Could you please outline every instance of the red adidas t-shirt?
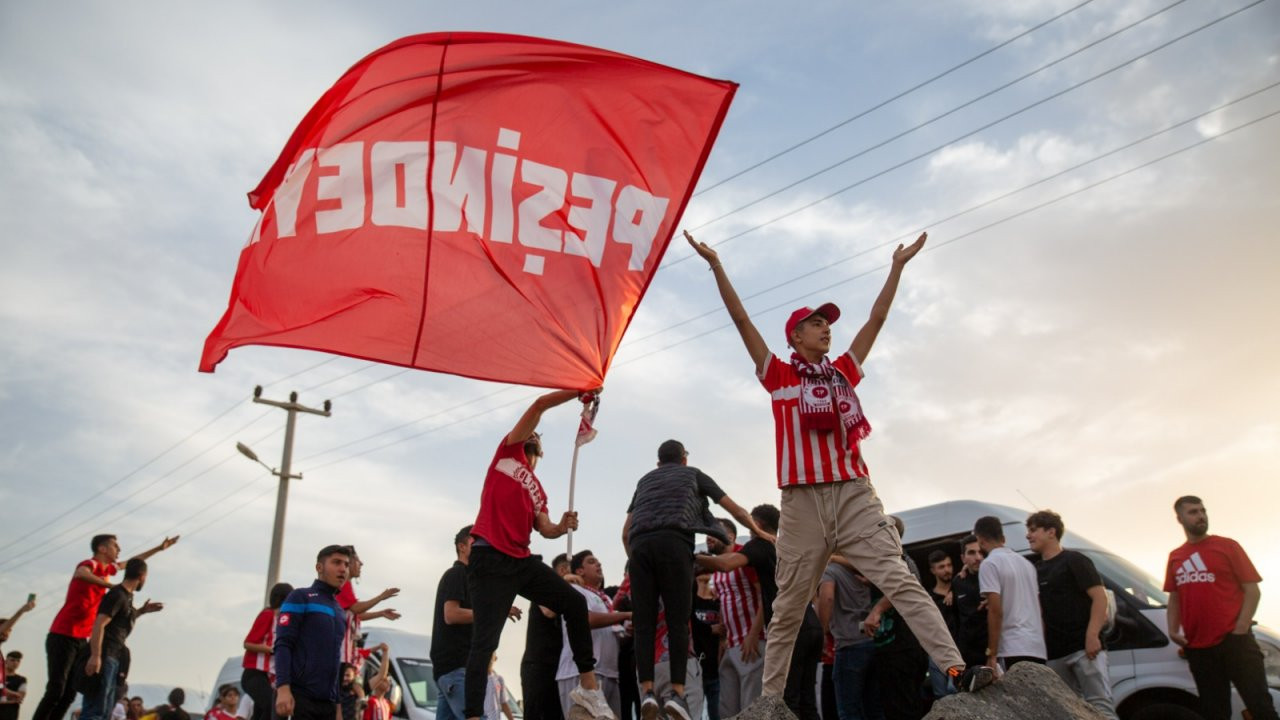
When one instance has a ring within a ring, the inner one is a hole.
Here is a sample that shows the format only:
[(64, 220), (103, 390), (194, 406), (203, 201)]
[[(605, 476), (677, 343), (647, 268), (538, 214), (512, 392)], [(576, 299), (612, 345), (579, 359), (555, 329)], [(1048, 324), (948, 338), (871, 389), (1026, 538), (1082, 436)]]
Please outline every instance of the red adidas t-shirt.
[(546, 511), (547, 497), (540, 483), (529, 466), (522, 443), (507, 444), (505, 436), (496, 452), (485, 479), (478, 516), (472, 530), (472, 535), (483, 539), (500, 552), (515, 558), (530, 557), (529, 547), (531, 535), (537, 513)]
[(1241, 583), (1258, 583), (1262, 579), (1245, 552), (1237, 542), (1228, 538), (1211, 535), (1196, 543), (1186, 543), (1170, 553), (1164, 586), (1166, 592), (1178, 592), (1183, 632), (1191, 648), (1202, 648), (1216, 646), (1233, 629), (1243, 603), (1244, 592)]
[[(73, 577), (69, 584), (64, 604), (54, 619), (50, 629), (51, 633), (69, 636), (75, 638), (86, 639), (90, 637), (100, 601), (107, 592), (107, 588)], [(101, 564), (91, 559), (80, 562), (76, 567), (87, 567), (97, 577), (106, 578), (117, 574), (117, 567), (112, 563)]]
[[(762, 384), (770, 394), (775, 425), (776, 467), (779, 487), (830, 483), (870, 476), (861, 455), (857, 438), (844, 432), (842, 428), (826, 432), (801, 430), (800, 414), (801, 378), (792, 365), (771, 354), (758, 374)], [(861, 368), (850, 353), (844, 353), (830, 363), (854, 388), (864, 377)], [(860, 406), (853, 409), (860, 414)]]

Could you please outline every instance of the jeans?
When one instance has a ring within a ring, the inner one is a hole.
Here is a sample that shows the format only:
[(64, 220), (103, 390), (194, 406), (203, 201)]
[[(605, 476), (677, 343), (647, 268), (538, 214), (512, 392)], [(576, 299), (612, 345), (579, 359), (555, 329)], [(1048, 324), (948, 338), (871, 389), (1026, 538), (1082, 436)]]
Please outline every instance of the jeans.
[(76, 692), (73, 681), (75, 660), (81, 651), (88, 646), (87, 640), (51, 632), (47, 634), (45, 643), (48, 669), (46, 690), (37, 707), (32, 720), (62, 720), (75, 698)]
[(876, 680), (872, 675), (874, 667), (875, 647), (873, 642), (865, 642), (836, 649), (833, 671), (836, 705), (839, 720), (883, 720), (884, 716), (880, 704)]
[(1217, 645), (1206, 648), (1186, 648), (1185, 652), (1200, 698), (1201, 712), (1207, 720), (1227, 720), (1231, 714), (1231, 684), (1235, 686), (1254, 720), (1276, 720), (1277, 714), (1268, 690), (1261, 651), (1252, 633), (1243, 635), (1227, 634)]
[(952, 685), (946, 672), (939, 668), (934, 661), (930, 658), (928, 671), (931, 685), (932, 694), (935, 699), (939, 699), (947, 695), (957, 692), (956, 686)]
[(664, 532), (644, 534), (631, 540), (629, 549), (636, 671), (640, 683), (654, 681), (654, 658), (657, 618), (660, 599), (664, 610), (670, 652), (670, 675), (672, 683), (684, 685), (686, 679), (688, 656), (684, 650), (689, 646), (689, 619), (692, 611), (693, 571), (692, 548), (684, 539)]
[(463, 713), (464, 699), (464, 684), (466, 673), (466, 667), (461, 667), (448, 672), (440, 676), (436, 682), (440, 691), (440, 695), (436, 709), (436, 720), (466, 720)]
[(595, 664), (594, 653), (585, 598), (536, 555), (517, 559), (488, 546), (474, 545), (467, 567), (467, 580), (473, 615), (472, 640), (466, 668), (464, 718), (483, 716), (485, 692), (488, 684), (488, 669), (493, 652), (497, 649), (501, 633), (507, 621), (510, 608), (517, 594), (563, 616), (575, 666), (583, 673), (593, 671)]
[(85, 692), (80, 716), (81, 720), (107, 720), (115, 706), (115, 696), (119, 681), (119, 673), (120, 663), (118, 658), (109, 656), (102, 656), (99, 679), (92, 691)]
[(703, 671), (702, 685), (706, 714), (709, 720), (720, 720), (719, 704), (720, 688), (720, 682), (718, 674), (713, 677), (707, 677), (706, 671)]
[(1047, 665), (1057, 673), (1069, 687), (1105, 717), (1111, 720), (1118, 720), (1110, 682), (1108, 656), (1106, 651), (1101, 651), (1093, 660), (1089, 659), (1085, 651), (1081, 650), (1060, 658), (1048, 660)]

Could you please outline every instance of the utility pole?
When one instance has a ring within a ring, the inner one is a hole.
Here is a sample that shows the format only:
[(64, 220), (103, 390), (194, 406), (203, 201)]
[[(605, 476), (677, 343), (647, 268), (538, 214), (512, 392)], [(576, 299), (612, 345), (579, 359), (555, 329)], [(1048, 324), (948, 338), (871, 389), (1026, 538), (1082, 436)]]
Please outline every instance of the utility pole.
[(331, 403), (328, 399), (323, 402), (323, 409), (317, 409), (304, 406), (297, 402), (298, 395), (296, 391), (290, 393), (288, 402), (270, 400), (261, 397), (263, 390), (262, 386), (255, 386), (253, 402), (284, 409), (287, 413), (286, 430), (281, 467), (278, 471), (261, 462), (253, 451), (242, 443), (237, 443), (237, 449), (247, 457), (266, 467), (279, 478), (279, 483), (266, 586), (266, 598), (269, 603), (270, 590), (279, 580), (289, 480), (294, 479), (303, 479), (301, 474), (292, 474), (291, 464), (297, 414), (301, 412), (330, 417)]

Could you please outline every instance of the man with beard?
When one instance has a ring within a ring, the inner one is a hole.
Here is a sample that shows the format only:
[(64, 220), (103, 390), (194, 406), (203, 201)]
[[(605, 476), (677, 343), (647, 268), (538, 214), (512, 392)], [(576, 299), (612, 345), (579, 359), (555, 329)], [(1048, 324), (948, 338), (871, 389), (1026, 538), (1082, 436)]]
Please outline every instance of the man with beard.
[[(936, 581), (930, 590), (930, 595), (942, 616), (952, 639), (959, 643), (957, 635), (957, 616), (951, 586), (954, 572), (951, 558), (945, 551), (938, 549), (930, 553), (928, 560), (931, 573)], [(929, 673), (934, 699), (940, 698), (954, 691), (943, 671), (930, 658), (929, 665)]]
[(979, 571), (984, 559), (976, 536), (967, 535), (960, 543), (962, 570), (952, 579), (951, 588), (954, 607), (956, 611), (956, 643), (966, 663), (971, 665), (986, 662), (987, 634), (986, 606), (981, 596), (979, 584)]
[(147, 563), (139, 558), (132, 558), (126, 563), (124, 580), (107, 592), (99, 605), (88, 645), (88, 659), (84, 667), (87, 678), (81, 714), (82, 720), (105, 720), (115, 705), (115, 695), (119, 684), (122, 666), (127, 666), (128, 650), (125, 644), (138, 616), (163, 609), (162, 604), (146, 601), (140, 609), (133, 606), (133, 594), (144, 587), (147, 575)]
[(1254, 720), (1276, 720), (1277, 714), (1268, 691), (1262, 653), (1251, 631), (1253, 616), (1260, 600), (1260, 576), (1245, 552), (1237, 542), (1228, 538), (1208, 534), (1207, 512), (1201, 499), (1195, 496), (1182, 496), (1173, 504), (1177, 520), (1184, 530), (1187, 542), (1170, 553), (1164, 587), (1169, 596), (1167, 619), (1170, 639), (1183, 648), (1197, 687), (1202, 712), (1208, 720), (1224, 720), (1231, 715), (1231, 685), (1235, 686)]

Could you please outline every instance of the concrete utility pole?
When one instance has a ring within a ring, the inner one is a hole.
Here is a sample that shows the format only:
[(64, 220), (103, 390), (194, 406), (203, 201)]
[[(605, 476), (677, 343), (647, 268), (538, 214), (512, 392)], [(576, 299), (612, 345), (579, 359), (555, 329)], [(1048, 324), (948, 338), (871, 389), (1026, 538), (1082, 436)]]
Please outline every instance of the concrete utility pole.
[(254, 451), (242, 443), (237, 442), (237, 450), (250, 459), (264, 466), (280, 479), (279, 483), (266, 586), (266, 598), (269, 603), (270, 590), (279, 580), (289, 479), (302, 479), (302, 474), (292, 474), (291, 467), (296, 418), (299, 412), (314, 414), (326, 417), (330, 416), (331, 404), (330, 400), (325, 400), (320, 410), (303, 406), (297, 402), (298, 395), (296, 391), (290, 393), (288, 402), (270, 400), (261, 397), (263, 390), (262, 386), (255, 386), (253, 402), (280, 408), (287, 410), (286, 430), (281, 467), (277, 470), (268, 466), (259, 459)]

